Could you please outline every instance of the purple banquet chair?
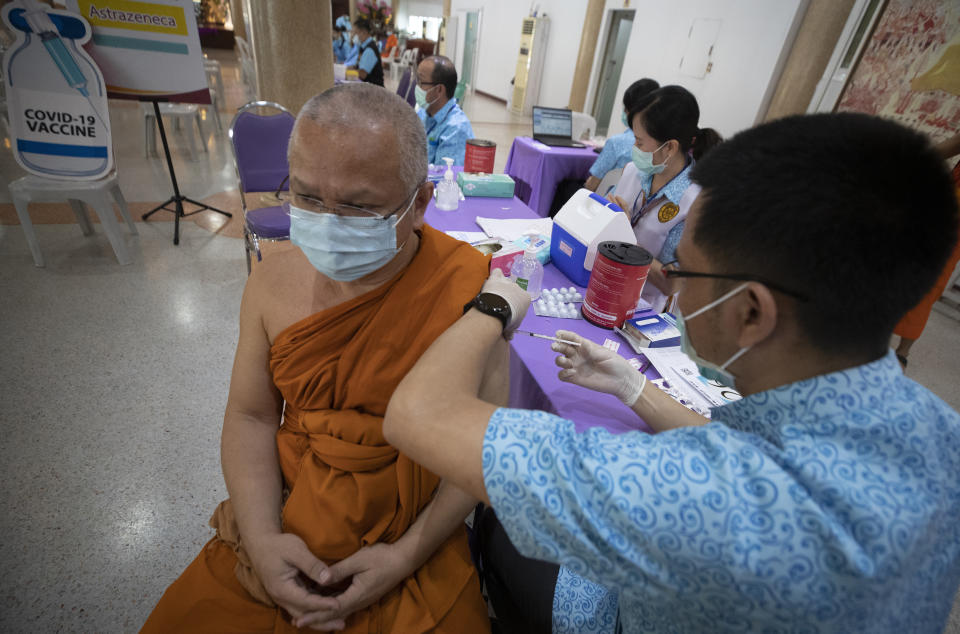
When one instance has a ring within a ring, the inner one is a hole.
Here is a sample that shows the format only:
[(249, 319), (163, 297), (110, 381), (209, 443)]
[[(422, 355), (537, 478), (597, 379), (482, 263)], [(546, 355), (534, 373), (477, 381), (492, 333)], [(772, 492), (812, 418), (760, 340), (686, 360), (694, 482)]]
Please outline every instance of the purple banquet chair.
[[(287, 149), (295, 118), (287, 109), (276, 103), (265, 101), (253, 101), (240, 108), (231, 123), (229, 131), (238, 179), (244, 219), (244, 244), (248, 274), (251, 270), (251, 252), (256, 252), (257, 261), (261, 261), (260, 240), (280, 241), (289, 239), (290, 219), (281, 205), (248, 210), (245, 192), (278, 192), (287, 190), (289, 171)], [(258, 114), (257, 108), (270, 108), (280, 111), (271, 115)]]
[(410, 66), (406, 66), (404, 70), (398, 85), (397, 94), (409, 103), (409, 94), (413, 92), (411, 83), (416, 83), (412, 81), (412, 71)]

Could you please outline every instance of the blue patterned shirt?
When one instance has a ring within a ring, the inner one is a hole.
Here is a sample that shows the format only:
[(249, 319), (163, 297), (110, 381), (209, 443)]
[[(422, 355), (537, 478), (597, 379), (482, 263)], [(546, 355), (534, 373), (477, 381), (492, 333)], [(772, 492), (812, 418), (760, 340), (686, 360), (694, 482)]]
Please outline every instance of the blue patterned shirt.
[(626, 632), (942, 632), (960, 577), (960, 416), (933, 394), (903, 375), (892, 352), (871, 363), (769, 390), (713, 410), (711, 424), (649, 435), (635, 431), (617, 436), (599, 428), (578, 435), (573, 423), (543, 412), (499, 408), (491, 418), (485, 436), (483, 464), (487, 495), (514, 544), (522, 554), (559, 563), (579, 575), (618, 591), (621, 622)]
[[(637, 140), (632, 130), (628, 130), (607, 139), (601, 152), (589, 171), (592, 176), (602, 179), (609, 171), (623, 167), (632, 160), (632, 148)], [(605, 193), (597, 192), (604, 196)]]
[(452, 97), (445, 105), (432, 116), (428, 115), (426, 109), (418, 109), (418, 116), (425, 127), (427, 142), (428, 164), (445, 165), (443, 157), (454, 158), (454, 165), (462, 166), (464, 162), (466, 141), (475, 137), (469, 120), (457, 103)]

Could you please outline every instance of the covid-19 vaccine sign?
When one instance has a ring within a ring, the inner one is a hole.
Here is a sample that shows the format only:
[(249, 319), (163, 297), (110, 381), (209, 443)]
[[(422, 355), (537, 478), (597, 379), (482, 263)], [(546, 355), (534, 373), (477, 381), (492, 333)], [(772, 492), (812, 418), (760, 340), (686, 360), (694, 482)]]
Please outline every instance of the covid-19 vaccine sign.
[(82, 46), (91, 36), (91, 26), (78, 15), (53, 9), (35, 0), (16, 0), (4, 6), (0, 17), (17, 38), (2, 58), (12, 147), (17, 162), (28, 172), (45, 177), (80, 180), (98, 179), (114, 167), (106, 86), (100, 70)]
[(65, 5), (88, 21), (93, 29), (92, 41), (85, 47), (101, 69), (106, 79), (109, 97), (117, 98), (210, 104), (210, 99), (193, 0), (67, 0)]

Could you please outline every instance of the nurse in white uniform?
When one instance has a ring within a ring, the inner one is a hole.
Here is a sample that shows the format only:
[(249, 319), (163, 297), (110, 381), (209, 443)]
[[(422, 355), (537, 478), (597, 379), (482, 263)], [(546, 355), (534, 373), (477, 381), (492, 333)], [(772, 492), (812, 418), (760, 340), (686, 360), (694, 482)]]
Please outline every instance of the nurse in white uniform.
[(673, 85), (662, 87), (646, 96), (627, 116), (635, 138), (631, 162), (626, 165), (614, 192), (613, 199), (630, 216), (637, 242), (655, 257), (642, 296), (657, 311), (663, 310), (668, 296), (672, 294), (671, 284), (661, 273), (662, 267), (676, 260), (674, 253), (682, 232), (687, 212), (701, 189), (688, 178), (695, 160), (723, 140), (715, 130), (699, 128), (699, 107), (695, 97), (683, 87)]

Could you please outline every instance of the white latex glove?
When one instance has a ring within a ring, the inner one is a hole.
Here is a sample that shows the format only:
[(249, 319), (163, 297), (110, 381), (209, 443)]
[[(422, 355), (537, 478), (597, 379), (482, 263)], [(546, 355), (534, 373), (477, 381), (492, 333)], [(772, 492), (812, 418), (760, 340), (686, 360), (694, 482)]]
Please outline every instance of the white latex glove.
[(638, 399), (646, 382), (646, 378), (617, 353), (569, 331), (558, 330), (555, 334), (557, 338), (579, 343), (577, 346), (554, 342), (550, 347), (556, 352), (560, 353), (555, 362), (562, 369), (558, 375), (561, 380), (597, 391), (614, 395), (628, 406), (632, 406)]
[(494, 269), (482, 287), (481, 291), (497, 295), (506, 300), (510, 307), (511, 313), (511, 319), (504, 329), (504, 335), (508, 338), (525, 317), (529, 307), (531, 299), (529, 293), (518, 285), (512, 279), (505, 277), (500, 269)]

